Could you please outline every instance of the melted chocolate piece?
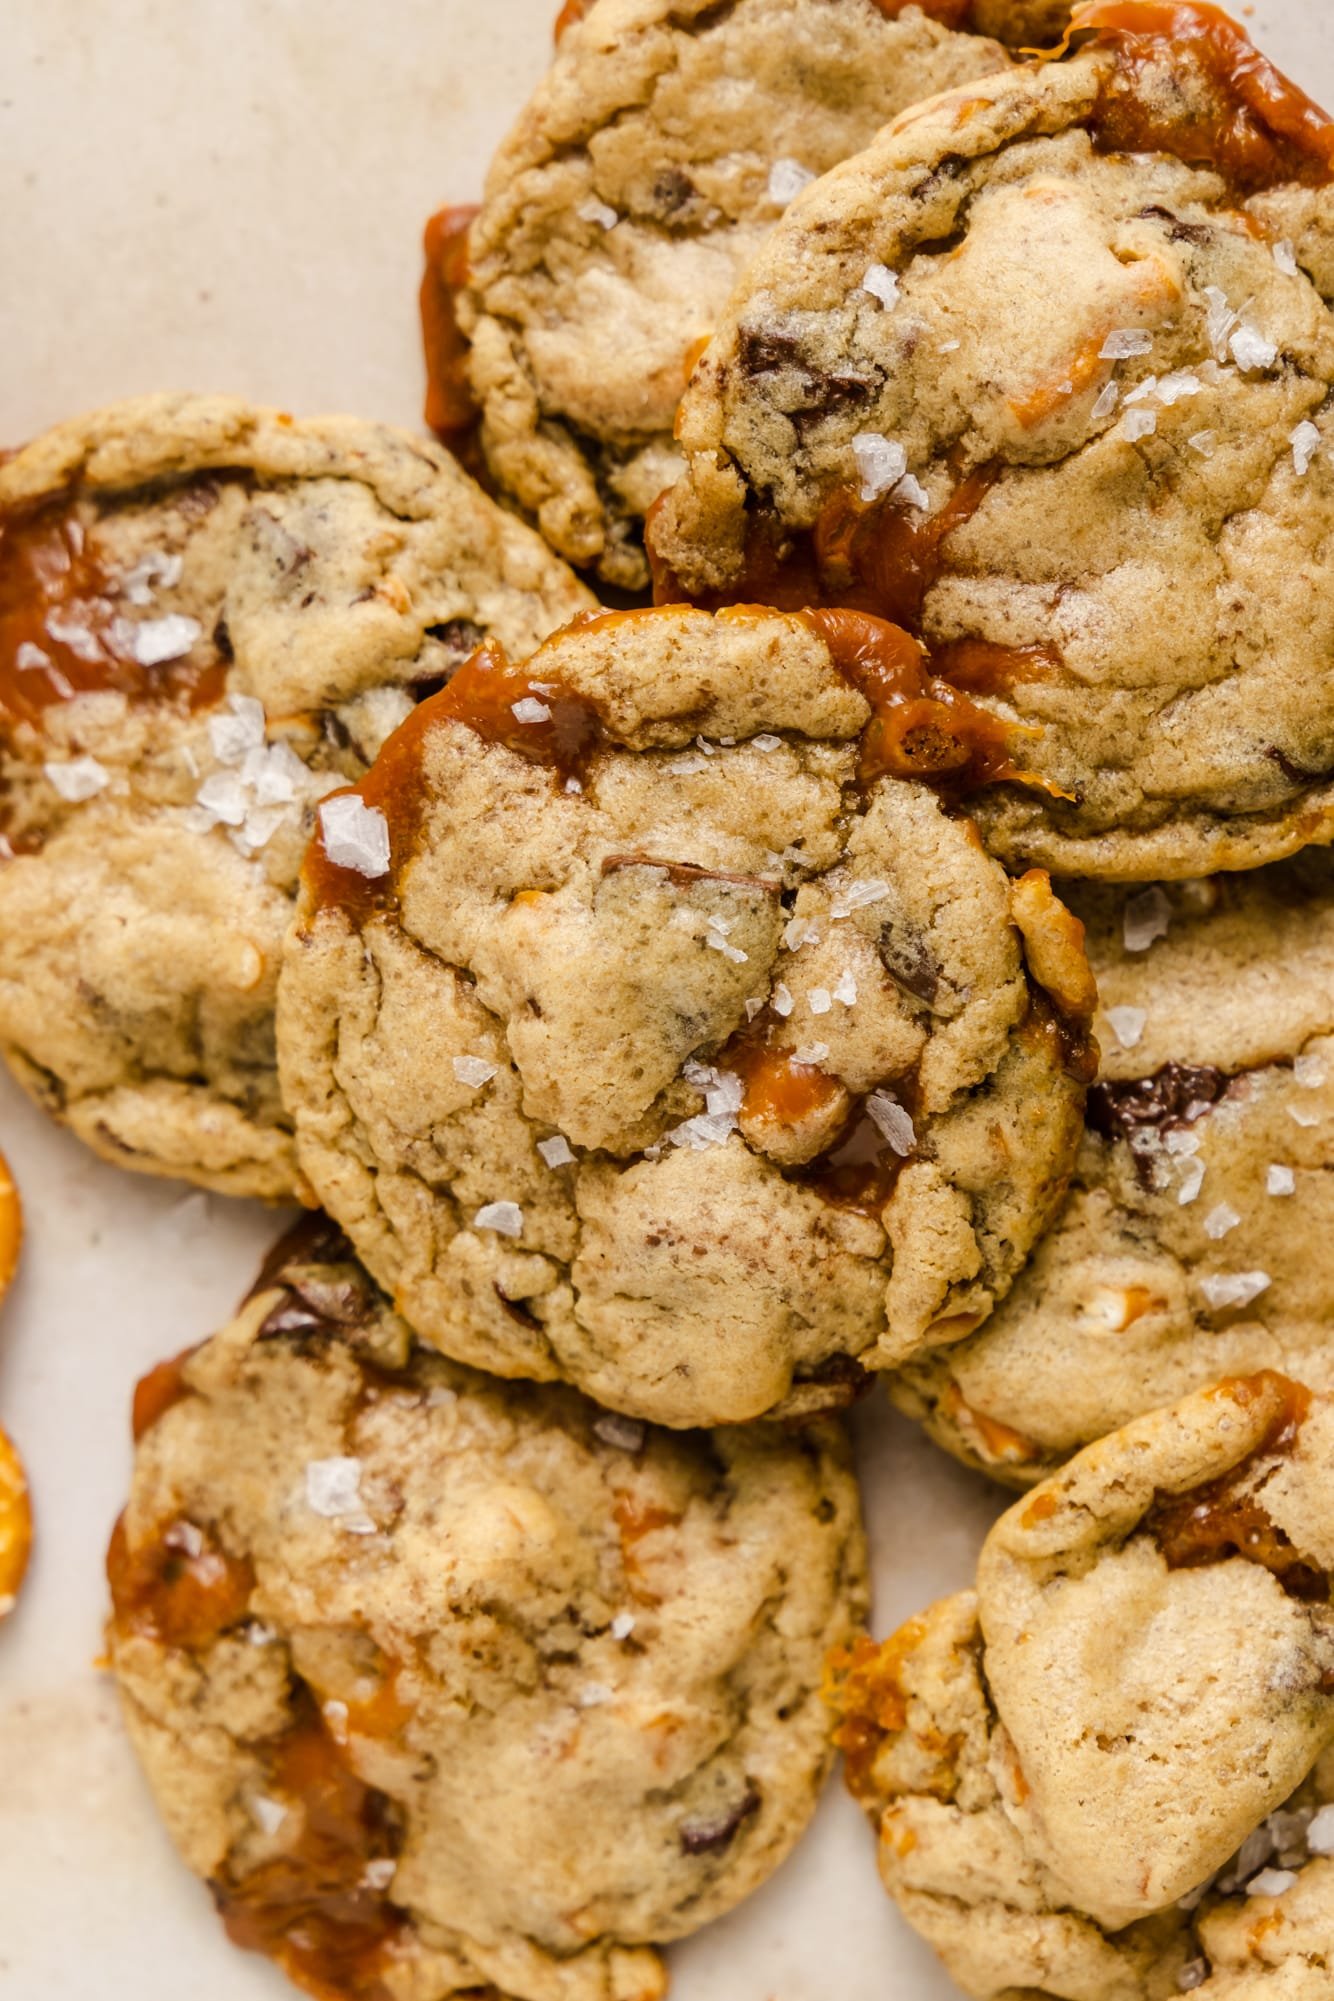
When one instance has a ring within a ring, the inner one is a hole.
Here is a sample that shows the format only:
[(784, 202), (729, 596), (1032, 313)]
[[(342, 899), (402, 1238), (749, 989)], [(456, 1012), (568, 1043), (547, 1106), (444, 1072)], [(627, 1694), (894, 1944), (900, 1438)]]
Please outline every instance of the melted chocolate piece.
[(884, 967), (901, 990), (931, 1009), (939, 996), (942, 972), (919, 933), (898, 925), (891, 918), (882, 926), (877, 945), (878, 954)]
[(1097, 1084), (1088, 1092), (1086, 1123), (1105, 1138), (1133, 1143), (1135, 1133), (1151, 1127), (1160, 1131), (1193, 1123), (1223, 1096), (1232, 1080), (1217, 1068), (1169, 1062), (1151, 1077), (1124, 1082), (1106, 1081)]
[(419, 297), (422, 336), (427, 372), (427, 389), (424, 412), (426, 424), (452, 449), (475, 427), (478, 414), (467, 375), (468, 344), (459, 325), (456, 296), (468, 280), (468, 232), (479, 210), (475, 205), (444, 207), (429, 219), (424, 234), (425, 265)]
[(249, 1558), (228, 1555), (213, 1530), (180, 1519), (161, 1524), (151, 1540), (131, 1548), (122, 1514), (113, 1531), (107, 1557), (107, 1573), (116, 1625), (169, 1646), (199, 1653), (245, 1620), (255, 1580)]
[(688, 1855), (722, 1852), (728, 1848), (742, 1825), (761, 1808), (761, 1796), (753, 1787), (749, 1787), (740, 1802), (723, 1815), (715, 1819), (683, 1821), (678, 1831), (681, 1850)]
[(714, 881), (751, 889), (765, 894), (780, 895), (782, 886), (779, 881), (735, 872), (711, 869), (700, 865), (665, 860), (645, 854), (625, 854), (604, 857), (601, 866), (602, 876), (625, 869), (640, 867), (661, 872), (676, 886), (683, 887), (693, 882)]

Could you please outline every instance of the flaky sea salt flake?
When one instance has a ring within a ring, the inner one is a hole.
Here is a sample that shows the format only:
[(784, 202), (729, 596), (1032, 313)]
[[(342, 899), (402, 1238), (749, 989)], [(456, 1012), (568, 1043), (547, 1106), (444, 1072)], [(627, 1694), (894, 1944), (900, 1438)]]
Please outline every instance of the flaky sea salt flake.
[(1096, 421), (1109, 417), (1116, 411), (1120, 398), (1119, 386), (1113, 381), (1109, 381), (1100, 392), (1091, 409), (1091, 418)]
[(1275, 265), (1286, 275), (1296, 277), (1300, 275), (1295, 252), (1295, 245), (1291, 239), (1284, 239), (1272, 245), (1272, 254)]
[(532, 725), (539, 724), (549, 720), (552, 712), (547, 704), (533, 696), (525, 696), (511, 705), (511, 712), (521, 724)]
[(131, 627), (131, 644), (134, 657), (139, 665), (148, 668), (167, 663), (184, 656), (201, 636), (202, 628), (197, 620), (180, 614), (170, 614), (159, 619), (143, 621)]
[(580, 219), (596, 224), (605, 231), (609, 231), (616, 227), (620, 219), (619, 212), (595, 197), (590, 197), (580, 204), (576, 212)]
[(320, 805), (318, 814), (325, 855), (336, 866), (350, 869), (372, 879), (388, 873), (391, 858), (388, 822), (380, 809), (366, 805), (354, 792), (331, 797)]
[(1267, 1168), (1266, 1183), (1267, 1194), (1277, 1197), (1292, 1196), (1295, 1192), (1295, 1174), (1292, 1168), (1281, 1164), (1272, 1164)]
[(1152, 349), (1152, 337), (1147, 330), (1128, 328), (1111, 330), (1100, 349), (1100, 358), (1118, 361), (1150, 353)]
[(497, 1065), (478, 1055), (458, 1055), (452, 1058), (453, 1073), (458, 1081), (473, 1089), (479, 1088), (497, 1074)]
[(1246, 1896), (1258, 1896), (1281, 1897), (1298, 1883), (1298, 1874), (1292, 1870), (1267, 1868), (1255, 1875), (1245, 1886)]
[(874, 262), (868, 266), (860, 288), (875, 298), (887, 309), (894, 307), (898, 301), (900, 288), (898, 276), (883, 263)]
[(1261, 1270), (1235, 1273), (1222, 1273), (1204, 1277), (1200, 1282), (1202, 1292), (1210, 1307), (1216, 1310), (1247, 1305), (1262, 1294), (1271, 1284), (1271, 1276)]
[(1278, 347), (1255, 328), (1241, 324), (1232, 334), (1229, 343), (1232, 355), (1239, 369), (1245, 372), (1257, 372), (1273, 368), (1278, 358)]
[(43, 765), (45, 775), (57, 794), (68, 803), (81, 803), (104, 791), (110, 781), (110, 774), (99, 761), (87, 754), (64, 762), (50, 761)]
[(891, 894), (890, 885), (881, 879), (868, 878), (854, 881), (832, 899), (830, 906), (830, 916), (835, 919), (843, 919), (860, 909), (885, 899)]
[(1242, 1221), (1240, 1214), (1226, 1202), (1219, 1202), (1204, 1218), (1203, 1227), (1206, 1235), (1215, 1240), (1220, 1240)]
[(1135, 954), (1146, 951), (1157, 939), (1166, 935), (1170, 926), (1172, 911), (1171, 903), (1161, 887), (1155, 886), (1128, 899), (1123, 911), (1123, 940), (1126, 951)]
[(1316, 425), (1309, 420), (1302, 420), (1291, 433), (1289, 441), (1292, 447), (1294, 467), (1297, 475), (1303, 477), (1307, 474), (1321, 442), (1321, 435)]
[(645, 1425), (640, 1421), (614, 1412), (606, 1412), (595, 1421), (593, 1426), (594, 1434), (605, 1443), (621, 1451), (636, 1453), (643, 1449), (645, 1438)]
[(779, 736), (768, 733), (762, 733), (750, 739), (752, 747), (764, 753), (772, 752), (781, 746), (783, 740)]
[(832, 997), (830, 991), (822, 986), (811, 989), (808, 998), (809, 1011), (814, 1015), (822, 1015), (831, 1011), (832, 1005)]
[(817, 1066), (827, 1059), (830, 1052), (828, 1044), (822, 1041), (816, 1041), (809, 1044), (799, 1045), (794, 1052), (794, 1061), (800, 1064)]
[(1324, 1059), (1313, 1053), (1302, 1053), (1295, 1058), (1293, 1066), (1294, 1081), (1303, 1088), (1320, 1088), (1327, 1080), (1327, 1071)]
[(537, 1142), (537, 1150), (548, 1169), (552, 1170), (574, 1163), (576, 1157), (567, 1139), (560, 1133)]
[(774, 986), (771, 998), (771, 1005), (775, 1014), (785, 1018), (792, 1014), (794, 1006), (794, 999), (787, 985), (779, 980)]
[(474, 1228), (489, 1229), (500, 1235), (517, 1238), (522, 1235), (524, 1225), (523, 1212), (519, 1205), (511, 1201), (502, 1200), (484, 1205), (478, 1209), (473, 1218)]
[(898, 483), (894, 489), (894, 498), (921, 511), (930, 511), (930, 498), (920, 481), (913, 474), (906, 474)]
[(1321, 1806), (1314, 1815), (1306, 1831), (1306, 1844), (1311, 1854), (1318, 1856), (1334, 1856), (1334, 1802)]
[(807, 186), (816, 178), (814, 172), (794, 158), (784, 156), (773, 162), (768, 178), (767, 189), (770, 200), (785, 207)]
[(611, 1621), (609, 1630), (612, 1638), (617, 1641), (623, 1641), (629, 1637), (636, 1627), (636, 1617), (626, 1611), (615, 1615)]
[(866, 1100), (866, 1113), (894, 1153), (903, 1158), (909, 1157), (915, 1149), (916, 1141), (915, 1129), (910, 1115), (902, 1104), (886, 1092), (876, 1090)]
[(1147, 1019), (1147, 1010), (1130, 1006), (1120, 1006), (1107, 1009), (1107, 1019), (1121, 1047), (1126, 1050), (1133, 1049), (1140, 1042)]
[(860, 432), (853, 437), (851, 449), (860, 479), (859, 496), (864, 502), (870, 502), (897, 486), (907, 473), (907, 454), (902, 443), (877, 432)]
[(855, 977), (850, 968), (845, 967), (832, 991), (835, 998), (848, 1008), (856, 1004), (858, 996), (858, 989)]
[(340, 1455), (308, 1462), (305, 1467), (304, 1486), (306, 1503), (313, 1512), (325, 1519), (335, 1520), (352, 1533), (373, 1532), (374, 1525), (363, 1506), (360, 1489), (361, 1461), (354, 1457)]
[(1158, 420), (1155, 412), (1147, 409), (1135, 409), (1124, 412), (1120, 427), (1122, 436), (1129, 442), (1136, 442), (1142, 438), (1156, 433)]
[(1205, 429), (1190, 435), (1187, 440), (1188, 446), (1202, 457), (1207, 459), (1213, 456), (1216, 440), (1216, 434), (1213, 430)]

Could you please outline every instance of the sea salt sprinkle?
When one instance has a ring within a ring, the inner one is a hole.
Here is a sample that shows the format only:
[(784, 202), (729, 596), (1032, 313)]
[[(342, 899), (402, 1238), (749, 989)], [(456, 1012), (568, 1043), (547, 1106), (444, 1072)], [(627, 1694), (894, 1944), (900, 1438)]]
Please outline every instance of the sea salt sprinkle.
[(202, 629), (197, 620), (177, 613), (157, 619), (127, 624), (124, 636), (133, 657), (139, 665), (147, 668), (164, 664), (184, 656), (199, 639)]
[(1240, 317), (1232, 308), (1224, 292), (1218, 286), (1205, 286), (1204, 296), (1208, 303), (1206, 314), (1206, 336), (1213, 350), (1215, 358), (1221, 363), (1228, 359), (1228, 340)]
[(82, 803), (104, 790), (110, 782), (110, 775), (104, 766), (92, 756), (86, 755), (64, 762), (50, 761), (42, 767), (49, 782), (60, 797), (69, 803)]
[(473, 1089), (479, 1088), (497, 1074), (497, 1065), (480, 1056), (464, 1055), (452, 1058), (452, 1067), (455, 1079)]
[(1295, 1082), (1303, 1088), (1319, 1088), (1327, 1081), (1327, 1072), (1323, 1058), (1313, 1053), (1303, 1053), (1296, 1057), (1293, 1064), (1293, 1074)]
[(735, 1130), (744, 1095), (744, 1087), (739, 1076), (693, 1060), (683, 1066), (682, 1074), (685, 1080), (704, 1093), (706, 1110), (683, 1122), (668, 1133), (667, 1137), (672, 1145), (698, 1151), (725, 1143)]
[(843, 919), (860, 909), (867, 907), (890, 896), (891, 888), (887, 882), (872, 877), (854, 881), (832, 898), (829, 913), (832, 919)]
[(502, 1200), (484, 1205), (478, 1209), (473, 1218), (474, 1228), (489, 1229), (500, 1235), (518, 1238), (523, 1234), (523, 1211), (515, 1202)]
[(607, 1412), (600, 1416), (593, 1424), (594, 1434), (605, 1443), (625, 1452), (636, 1453), (642, 1450), (645, 1439), (645, 1427), (642, 1422), (616, 1413)]
[(363, 1886), (374, 1891), (382, 1892), (388, 1888), (394, 1877), (398, 1866), (395, 1857), (378, 1857), (367, 1861), (360, 1880)]
[(537, 1150), (547, 1167), (553, 1170), (559, 1167), (574, 1163), (576, 1157), (567, 1139), (563, 1135), (557, 1134), (537, 1142)]
[(847, 1007), (852, 1007), (856, 1003), (858, 996), (857, 982), (850, 968), (845, 968), (833, 989), (833, 997)]
[(1282, 1896), (1299, 1882), (1297, 1872), (1285, 1869), (1268, 1868), (1259, 1872), (1246, 1886), (1246, 1896)]
[(1288, 1105), (1287, 1110), (1288, 1116), (1295, 1124), (1304, 1129), (1310, 1129), (1321, 1123), (1321, 1113), (1309, 1107), (1300, 1105)]
[(1270, 1275), (1262, 1271), (1208, 1275), (1200, 1280), (1202, 1292), (1210, 1307), (1217, 1310), (1248, 1305), (1271, 1285)]
[(881, 262), (869, 265), (862, 281), (861, 289), (875, 298), (887, 309), (893, 308), (899, 300), (900, 286), (898, 276)]
[(1130, 1006), (1119, 1006), (1107, 1009), (1107, 1019), (1120, 1046), (1127, 1050), (1133, 1049), (1140, 1042), (1147, 1020), (1147, 1010)]
[(792, 1014), (794, 1006), (794, 999), (787, 985), (779, 980), (774, 986), (770, 1003), (775, 1014), (785, 1018)]
[(1334, 1803), (1324, 1805), (1315, 1813), (1306, 1830), (1306, 1843), (1311, 1855), (1327, 1856), (1334, 1855)]
[(531, 725), (539, 724), (550, 719), (552, 713), (549, 706), (534, 696), (525, 696), (511, 705), (511, 712), (520, 724)]
[(304, 1491), (307, 1506), (322, 1518), (335, 1520), (350, 1533), (373, 1533), (375, 1524), (365, 1510), (360, 1493), (361, 1463), (356, 1457), (334, 1456), (308, 1462), (305, 1468)]
[(1128, 899), (1123, 911), (1123, 942), (1128, 953), (1143, 953), (1159, 938), (1166, 935), (1170, 926), (1172, 911), (1171, 903), (1161, 887), (1155, 886)]
[(783, 741), (781, 737), (768, 733), (762, 733), (750, 739), (751, 747), (764, 753), (769, 753), (781, 747)]
[(907, 453), (903, 444), (878, 432), (860, 432), (852, 438), (852, 454), (860, 477), (859, 496), (866, 503), (892, 490), (907, 473)]
[(815, 173), (793, 157), (782, 157), (773, 162), (768, 178), (767, 189), (770, 200), (785, 207), (808, 185), (816, 178)]
[(729, 962), (740, 964), (748, 963), (748, 953), (729, 943), (729, 935), (734, 927), (735, 920), (726, 919), (716, 914), (706, 916), (706, 928), (705, 945), (721, 953)]
[(808, 997), (808, 1004), (810, 1011), (813, 1015), (824, 1015), (831, 1011), (833, 1003), (832, 996), (829, 990), (823, 987), (817, 987), (810, 990)]
[(1226, 1202), (1220, 1202), (1205, 1216), (1203, 1226), (1206, 1235), (1215, 1240), (1220, 1240), (1242, 1221), (1240, 1214)]
[(1121, 433), (1128, 442), (1135, 442), (1144, 437), (1156, 433), (1157, 427), (1157, 416), (1152, 410), (1134, 409), (1125, 411), (1121, 421)]
[(794, 1052), (794, 1061), (800, 1064), (817, 1066), (826, 1061), (830, 1053), (829, 1045), (822, 1041), (816, 1041), (809, 1044), (799, 1045)]
[(1279, 1164), (1272, 1164), (1267, 1168), (1266, 1187), (1268, 1194), (1277, 1197), (1292, 1196), (1295, 1192), (1295, 1175), (1292, 1168)]
[(1285, 275), (1296, 277), (1300, 275), (1293, 240), (1285, 239), (1275, 243), (1272, 247), (1272, 254), (1275, 264)]
[(1206, 429), (1190, 435), (1187, 440), (1188, 446), (1199, 455), (1207, 459), (1213, 456), (1217, 434), (1212, 430)]
[(620, 219), (618, 212), (595, 197), (590, 197), (580, 204), (576, 212), (580, 219), (596, 224), (606, 231), (615, 228)]
[(908, 1158), (916, 1147), (916, 1136), (912, 1119), (900, 1102), (885, 1091), (875, 1091), (866, 1100), (866, 1113), (891, 1149), (902, 1158)]
[(263, 1795), (256, 1794), (251, 1796), (247, 1802), (248, 1809), (254, 1821), (264, 1834), (271, 1836), (277, 1833), (287, 1819), (288, 1809), (280, 1802)]
[(1278, 360), (1278, 346), (1255, 329), (1243, 324), (1232, 333), (1229, 344), (1233, 358), (1238, 368), (1244, 372), (1256, 372), (1271, 369)]
[(610, 1624), (609, 1630), (612, 1638), (618, 1641), (623, 1641), (629, 1637), (636, 1627), (636, 1616), (626, 1612), (616, 1614)]
[(1114, 414), (1121, 396), (1119, 386), (1113, 381), (1109, 381), (1104, 387), (1092, 406), (1091, 417), (1095, 420), (1100, 420)]
[(1140, 329), (1126, 328), (1112, 330), (1105, 339), (1100, 351), (1100, 358), (1117, 361), (1147, 354), (1152, 350), (1152, 337), (1148, 331)]
[(1321, 435), (1316, 425), (1309, 420), (1302, 420), (1291, 433), (1289, 441), (1292, 447), (1294, 467), (1297, 475), (1303, 477), (1307, 474), (1320, 445)]
[(390, 865), (390, 840), (387, 820), (378, 808), (368, 806), (353, 792), (326, 800), (319, 807), (319, 820), (325, 855), (336, 866), (350, 869), (372, 879), (386, 875)]

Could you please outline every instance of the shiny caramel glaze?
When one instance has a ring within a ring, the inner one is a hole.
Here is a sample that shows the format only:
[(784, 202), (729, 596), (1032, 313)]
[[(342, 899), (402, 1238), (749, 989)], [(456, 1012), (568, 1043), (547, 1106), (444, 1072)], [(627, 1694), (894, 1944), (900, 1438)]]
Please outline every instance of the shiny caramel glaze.
[(161, 1523), (147, 1541), (131, 1546), (122, 1514), (113, 1531), (107, 1557), (107, 1573), (116, 1625), (123, 1630), (189, 1651), (201, 1651), (246, 1619), (255, 1572), (247, 1558), (228, 1555), (212, 1530), (179, 1520)]
[[(20, 723), (40, 723), (45, 709), (81, 693), (115, 691), (134, 701), (165, 701), (193, 707), (205, 706), (221, 696), (227, 665), (208, 641), (200, 642), (187, 656), (147, 668), (136, 660), (119, 625), (125, 614), (118, 578), (72, 502), (48, 506), (26, 518), (0, 518), (0, 734)], [(49, 664), (20, 665), (34, 650)]]
[(265, 1747), (266, 1787), (276, 1798), (300, 1804), (300, 1831), (295, 1844), (237, 1881), (218, 1880), (211, 1887), (232, 1942), (272, 1958), (294, 1983), (321, 2001), (392, 2001), (386, 1978), (405, 1925), (382, 1888), (366, 1880), (368, 1865), (391, 1861), (399, 1850), (400, 1834), (388, 1796), (363, 1783), (320, 1719), (309, 1698), (303, 1698), (292, 1727)]
[[(1321, 186), (1334, 177), (1334, 121), (1258, 51), (1241, 26), (1209, 0), (1090, 0), (1073, 11), (1070, 36), (1093, 30), (1096, 46), (1110, 50), (1114, 59), (1089, 125), (1096, 143), (1103, 151), (1163, 152), (1218, 171), (1238, 193), (1248, 194), (1289, 181)], [(1174, 72), (1194, 71), (1217, 106), (1210, 121), (1156, 111), (1145, 80), (1150, 69), (1161, 71), (1166, 55)]]
[(1274, 1523), (1249, 1483), (1260, 1463), (1291, 1453), (1311, 1405), (1311, 1393), (1301, 1385), (1269, 1370), (1249, 1378), (1227, 1378), (1207, 1394), (1246, 1409), (1278, 1393), (1277, 1408), (1263, 1435), (1247, 1457), (1222, 1477), (1182, 1494), (1159, 1494), (1143, 1525), (1157, 1543), (1169, 1568), (1193, 1568), (1239, 1556), (1270, 1571), (1288, 1595), (1309, 1602), (1328, 1602), (1331, 1581), (1325, 1572), (1301, 1557), (1284, 1531)]
[(832, 1206), (848, 1208), (878, 1220), (908, 1159), (893, 1150), (866, 1111), (864, 1100), (855, 1102), (846, 1125), (834, 1145), (804, 1168), (793, 1170), (792, 1179), (811, 1188)]
[(457, 295), (468, 279), (468, 232), (479, 210), (475, 204), (443, 207), (427, 221), (423, 242), (425, 265), (419, 293), (420, 318), (428, 382), (424, 412), (426, 424), (448, 445), (456, 445), (459, 434), (469, 432), (479, 415), (467, 379), (468, 344), (458, 322)]
[(830, 1108), (841, 1095), (842, 1085), (815, 1064), (797, 1061), (794, 1049), (769, 1041), (772, 1029), (757, 1036), (748, 1032), (731, 1045), (720, 1060), (722, 1067), (740, 1076), (743, 1084), (742, 1118), (765, 1119), (784, 1124), (795, 1124)]
[(184, 1379), (185, 1366), (198, 1349), (199, 1344), (193, 1344), (173, 1357), (154, 1366), (136, 1384), (132, 1401), (132, 1437), (135, 1444), (172, 1408), (194, 1393)]

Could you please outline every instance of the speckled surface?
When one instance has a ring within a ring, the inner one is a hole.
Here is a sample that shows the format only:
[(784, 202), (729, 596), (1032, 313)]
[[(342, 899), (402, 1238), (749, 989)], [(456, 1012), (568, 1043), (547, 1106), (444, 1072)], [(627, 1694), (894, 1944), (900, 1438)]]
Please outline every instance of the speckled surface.
[[(414, 425), (422, 393), (414, 314), (420, 226), (433, 205), (475, 194), (487, 156), (546, 59), (548, 0), (216, 0), (0, 1), (5, 54), (0, 90), (0, 354), (0, 441), (17, 442), (45, 424), (114, 397), (160, 387), (228, 388), (308, 414), (335, 407)], [(21, 2001), (84, 2001), (90, 1993), (157, 2001), (247, 2001), (291, 1992), (278, 1974), (227, 1946), (206, 1896), (169, 1853), (123, 1739), (110, 1686), (96, 1668), (103, 1605), (102, 1552), (128, 1476), (130, 1387), (145, 1367), (210, 1330), (230, 1309), (279, 1223), (261, 1210), (118, 1174), (88, 1156), (0, 1084), (0, 1138), (24, 1193), (30, 1228), (22, 1272), (0, 1320), (0, 1414), (28, 1457), (38, 1529), (34, 1564), (19, 1609), (0, 1635), (0, 1991)], [(786, 1869), (747, 1906), (672, 1954), (675, 2001), (946, 2001), (954, 1989), (890, 1910), (876, 1881), (870, 1835), (840, 1790), (831, 1789), (816, 1825)], [(880, 1631), (968, 1578), (983, 1532), (1004, 1501), (917, 1439), (875, 1396), (860, 1415)], [(1334, 96), (1334, 25), (1326, 0), (1265, 0), (1247, 25), (1308, 90)]]

